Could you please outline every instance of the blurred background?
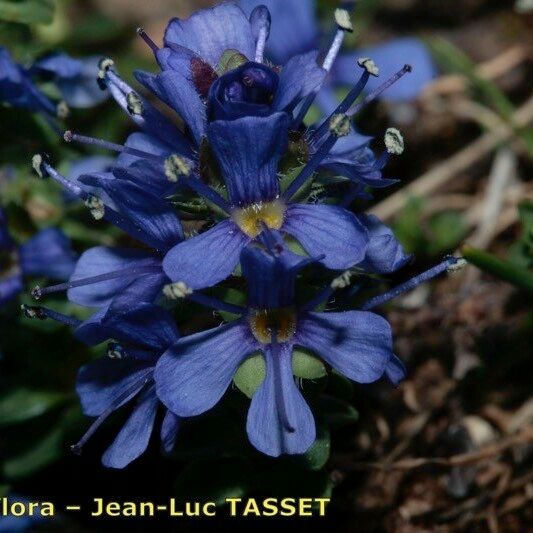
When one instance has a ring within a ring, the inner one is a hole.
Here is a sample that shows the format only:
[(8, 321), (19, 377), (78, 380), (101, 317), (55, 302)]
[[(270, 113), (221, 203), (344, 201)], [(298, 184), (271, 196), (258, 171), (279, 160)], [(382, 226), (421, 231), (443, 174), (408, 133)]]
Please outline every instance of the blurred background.
[[(385, 312), (394, 329), (396, 351), (409, 369), (408, 379), (396, 389), (382, 383), (361, 387), (334, 376), (327, 382), (308, 385), (328, 392), (321, 400), (327, 420), (313, 453), (297, 461), (272, 461), (251, 450), (243, 434), (245, 402), (238, 392), (182, 435), (172, 457), (162, 458), (155, 442), (146, 455), (121, 472), (102, 468), (99, 457), (118, 426), (111, 420), (78, 457), (68, 451), (90, 424), (81, 414), (74, 391), (77, 368), (103, 351), (82, 347), (62, 325), (23, 318), (19, 304), (32, 302), (28, 291), (41, 280), (31, 276), (19, 296), (0, 307), (0, 496), (11, 495), (66, 504), (90, 502), (94, 496), (125, 500), (165, 500), (170, 496), (221, 501), (227, 496), (333, 495), (326, 522), (340, 531), (526, 531), (532, 522), (533, 474), (533, 405), (531, 369), (533, 338), (533, 223), (531, 58), (533, 3), (526, 0), (466, 0), (452, 3), (435, 0), (359, 0), (353, 15), (355, 31), (345, 43), (348, 48), (372, 46), (406, 36), (420, 37), (430, 51), (439, 73), (412, 100), (374, 102), (357, 120), (361, 133), (381, 137), (386, 126), (398, 127), (405, 135), (406, 152), (391, 162), (386, 175), (400, 180), (396, 186), (376, 192), (367, 209), (391, 225), (407, 250), (417, 255), (412, 267), (393, 283), (434, 264), (445, 254), (461, 251), (474, 266), (419, 288), (389, 305)], [(123, 77), (133, 84), (133, 69), (156, 70), (155, 60), (134, 31), (140, 24), (159, 43), (168, 20), (216, 3), (205, 0), (0, 0), (0, 41), (23, 66), (50, 51), (62, 50), (76, 57), (111, 56)], [(36, 152), (48, 151), (64, 173), (74, 172), (77, 162), (100, 152), (65, 144), (42, 115), (0, 105), (0, 204), (8, 216), (10, 232), (18, 244), (50, 225), (62, 228), (78, 253), (91, 246), (121, 242), (119, 231), (96, 227), (84, 208), (66, 198), (55, 185), (32, 177), (30, 158)], [(0, 522), (0, 532), (22, 527), (45, 531), (189, 530), (199, 521), (132, 520), (93, 521), (87, 516), (67, 514), (52, 522)], [(122, 143), (132, 126), (112, 100), (89, 109), (73, 109), (64, 121), (68, 129)], [(319, 0), (316, 13), (327, 34), (331, 30), (335, 0)], [(46, 303), (64, 313), (80, 313), (59, 293)], [(273, 527), (274, 521), (247, 520), (241, 526)], [(222, 526), (218, 519), (206, 523), (207, 528)], [(54, 87), (41, 86), (53, 96)]]

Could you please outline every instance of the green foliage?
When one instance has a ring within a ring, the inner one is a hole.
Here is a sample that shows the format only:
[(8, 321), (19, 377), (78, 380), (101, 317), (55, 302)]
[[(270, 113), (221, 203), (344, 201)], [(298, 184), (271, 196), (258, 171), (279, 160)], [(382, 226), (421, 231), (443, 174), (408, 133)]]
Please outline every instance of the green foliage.
[(510, 248), (509, 255), (509, 260), (521, 267), (530, 269), (533, 268), (533, 202), (528, 200), (519, 205), (519, 214), (522, 226), (522, 233), (519, 240)]
[(456, 247), (466, 235), (468, 230), (465, 220), (460, 213), (453, 211), (444, 211), (431, 216), (426, 222), (422, 223), (424, 206), (422, 198), (411, 198), (397, 218), (394, 224), (394, 231), (397, 237), (408, 252), (432, 256), (440, 254)]
[(465, 246), (462, 251), (465, 259), (479, 268), (491, 274), (507, 281), (529, 292), (533, 292), (533, 271), (525, 269), (507, 260), (501, 259), (491, 254), (484, 251)]
[(26, 388), (20, 388), (16, 389), (3, 391), (0, 397), (0, 427), (16, 423), (24, 422), (41, 415), (48, 411), (57, 407), (66, 401), (68, 397), (64, 394), (56, 392), (40, 390), (34, 390)]
[(49, 24), (53, 19), (55, 3), (54, 0), (0, 0), (0, 19), (5, 21), (26, 24)]

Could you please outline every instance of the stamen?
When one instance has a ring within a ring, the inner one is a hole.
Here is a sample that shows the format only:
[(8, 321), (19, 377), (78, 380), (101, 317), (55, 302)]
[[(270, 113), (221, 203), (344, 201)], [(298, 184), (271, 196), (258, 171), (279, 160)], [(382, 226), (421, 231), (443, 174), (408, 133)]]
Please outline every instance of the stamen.
[(47, 308), (39, 306), (29, 306), (22, 303), (21, 309), (26, 318), (43, 320), (47, 319), (51, 319), (63, 324), (73, 327), (76, 327), (80, 325), (82, 321), (76, 318), (68, 316)]
[(42, 179), (49, 176), (44, 171), (43, 165), (44, 157), (40, 154), (34, 154), (32, 157), (32, 166), (34, 170), (41, 179)]
[(70, 114), (70, 110), (66, 102), (64, 101), (60, 101), (57, 105), (56, 111), (57, 113), (57, 117), (62, 120), (66, 119), (69, 115)]
[(404, 152), (404, 142), (403, 137), (398, 129), (394, 128), (388, 128), (386, 131), (384, 140), (387, 151), (389, 154), (400, 155)]
[(269, 36), (271, 24), (271, 18), (270, 13), (267, 7), (263, 5), (258, 5), (252, 12), (250, 16), (250, 21), (253, 27), (258, 29), (255, 58), (255, 62), (263, 63), (265, 47)]
[(77, 142), (98, 147), (104, 149), (121, 153), (125, 153), (136, 157), (152, 159), (159, 161), (163, 159), (162, 157), (157, 155), (123, 145), (96, 138), (75, 133), (69, 130), (64, 132), (63, 137), (66, 142)]
[(406, 65), (377, 88), (373, 91), (368, 94), (361, 102), (353, 106), (348, 110), (347, 114), (352, 117), (360, 111), (364, 107), (374, 100), (386, 90), (400, 79), (406, 74), (412, 71), (411, 65), (406, 64)]
[(283, 198), (287, 200), (291, 199), (316, 170), (325, 157), (327, 156), (339, 137), (349, 134), (350, 129), (348, 116), (343, 114), (337, 114), (332, 116), (328, 123), (330, 133), (296, 178), (292, 182), (283, 194)]
[(136, 31), (139, 37), (147, 44), (154, 54), (158, 52), (159, 48), (142, 27), (138, 27)]
[(462, 258), (449, 256), (436, 266), (412, 278), (406, 282), (398, 286), (383, 294), (370, 299), (360, 308), (363, 310), (369, 310), (378, 306), (404, 293), (413, 289), (419, 285), (434, 278), (444, 272), (454, 272), (462, 268), (466, 265), (466, 261)]
[(357, 61), (358, 65), (363, 68), (370, 74), (376, 77), (380, 76), (379, 75), (379, 69), (375, 63), (371, 58), (363, 57), (365, 58), (358, 58)]
[(98, 74), (98, 78), (102, 80), (104, 80), (108, 71), (113, 68), (115, 64), (113, 60), (109, 58), (103, 58), (99, 61), (98, 65), (99, 69)]
[(343, 9), (336, 9), (335, 14), (335, 19), (338, 29), (331, 45), (323, 62), (322, 67), (328, 72), (330, 71), (343, 43), (346, 32), (353, 32), (353, 26), (351, 22), (349, 13)]
[(59, 173), (50, 165), (45, 157), (40, 154), (35, 154), (32, 159), (32, 165), (33, 167), (41, 178), (51, 178), (62, 186), (67, 190), (76, 196), (84, 200), (87, 198), (88, 194), (84, 191), (75, 183), (69, 180)]
[(102, 200), (95, 195), (90, 194), (92, 195), (88, 195), (84, 202), (89, 209), (91, 214), (95, 220), (100, 220), (104, 218), (105, 212), (105, 206)]
[(83, 436), (77, 443), (71, 446), (71, 451), (77, 455), (80, 455), (83, 447), (86, 443), (103, 423), (110, 415), (124, 403), (128, 401), (141, 391), (151, 379), (151, 377), (144, 377), (136, 383), (117, 398), (115, 400), (96, 420), (89, 428), (87, 432)]
[(231, 208), (227, 201), (216, 191), (211, 187), (203, 182), (200, 178), (195, 175), (193, 175), (184, 180), (184, 183), (195, 192), (227, 213), (230, 213)]
[(107, 346), (107, 356), (112, 359), (123, 359), (128, 356), (127, 355), (127, 354), (123, 347), (119, 344), (115, 342), (109, 342)]
[(128, 111), (133, 115), (143, 115), (144, 106), (143, 102), (139, 95), (134, 91), (132, 91), (127, 94), (126, 98), (127, 106)]
[(186, 159), (176, 154), (174, 154), (165, 159), (164, 166), (165, 175), (169, 181), (175, 183), (179, 181), (180, 176), (189, 176), (191, 171), (191, 166)]
[(42, 288), (37, 285), (31, 292), (32, 297), (37, 300), (46, 295), (67, 290), (73, 288), (85, 286), (124, 277), (135, 277), (143, 275), (161, 272), (161, 267), (156, 265), (149, 265), (145, 266), (135, 267), (118, 270), (107, 273), (58, 284)]
[(193, 290), (182, 281), (179, 281), (168, 284), (163, 287), (163, 293), (165, 297), (172, 300), (176, 300), (185, 298), (193, 293)]
[(274, 373), (274, 381), (276, 385), (276, 404), (281, 423), (287, 432), (294, 433), (296, 430), (289, 420), (284, 393), (284, 386), (283, 388), (284, 377), (282, 367), (281, 352), (277, 337), (277, 332), (275, 328), (272, 328), (271, 335), (271, 349), (272, 351), (270, 359), (272, 364), (272, 369)]

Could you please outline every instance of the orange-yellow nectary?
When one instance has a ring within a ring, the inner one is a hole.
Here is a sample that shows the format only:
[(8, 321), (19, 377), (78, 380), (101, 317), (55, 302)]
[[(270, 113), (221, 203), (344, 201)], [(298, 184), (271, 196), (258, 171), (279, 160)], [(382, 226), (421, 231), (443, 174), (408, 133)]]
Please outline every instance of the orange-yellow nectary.
[(252, 331), (256, 339), (263, 344), (271, 344), (273, 331), (276, 333), (276, 338), (278, 342), (285, 342), (291, 339), (296, 330), (296, 314), (294, 310), (290, 308), (278, 308), (280, 309), (260, 310), (252, 310), (249, 316), (249, 323)]
[(232, 211), (232, 218), (241, 230), (249, 237), (254, 238), (258, 236), (263, 230), (263, 224), (272, 229), (278, 230), (282, 227), (286, 208), (285, 204), (278, 199), (273, 201), (256, 203), (242, 208), (237, 208)]

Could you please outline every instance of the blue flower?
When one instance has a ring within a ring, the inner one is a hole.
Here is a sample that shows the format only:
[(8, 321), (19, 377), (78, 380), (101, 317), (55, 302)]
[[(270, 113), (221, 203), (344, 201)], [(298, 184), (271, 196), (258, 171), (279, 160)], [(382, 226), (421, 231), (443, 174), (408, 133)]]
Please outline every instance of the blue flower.
[(68, 239), (58, 228), (49, 228), (42, 230), (22, 245), (17, 245), (10, 235), (6, 215), (0, 207), (0, 306), (16, 296), (23, 288), (23, 279), (27, 276), (41, 276), (56, 280), (68, 279), (74, 268), (76, 261), (76, 255), (72, 250)]
[(14, 107), (22, 107), (34, 112), (41, 112), (48, 116), (63, 118), (64, 113), (69, 110), (64, 105), (55, 103), (40, 90), (34, 80), (47, 79), (54, 81), (67, 105), (78, 108), (91, 107), (103, 101), (108, 97), (108, 93), (102, 92), (95, 80), (98, 69), (98, 60), (93, 57), (79, 60), (62, 53), (56, 53), (48, 55), (38, 60), (28, 69), (15, 62), (7, 50), (0, 46), (0, 100), (5, 102)]
[(29, 70), (30, 74), (54, 81), (66, 103), (73, 108), (85, 108), (92, 107), (106, 100), (109, 96), (108, 91), (102, 91), (96, 80), (98, 71), (99, 57), (89, 57), (81, 59), (76, 59), (64, 53), (57, 52), (47, 55), (36, 61)]
[(69, 299), (73, 302), (87, 307), (96, 308), (97, 312), (78, 329), (76, 335), (85, 342), (92, 343), (100, 331), (100, 322), (112, 304), (115, 309), (126, 307), (137, 301), (154, 302), (160, 294), (163, 286), (168, 280), (162, 269), (162, 260), (165, 253), (184, 238), (181, 224), (169, 201), (143, 189), (136, 177), (125, 169), (114, 169), (110, 172), (95, 173), (70, 180), (61, 175), (39, 155), (34, 160), (35, 167), (42, 176), (56, 180), (70, 192), (84, 201), (96, 219), (105, 219), (116, 225), (135, 239), (148, 246), (152, 250), (112, 248), (101, 246), (89, 249), (80, 257), (68, 282), (48, 287), (35, 287), (32, 292), (34, 297), (39, 298), (55, 292), (67, 290)]
[[(312, 413), (295, 383), (292, 368), (292, 351), (295, 346), (305, 348), (320, 357), (342, 374), (359, 383), (369, 383), (380, 379), (385, 373), (398, 381), (403, 372), (401, 364), (393, 354), (390, 326), (381, 316), (365, 311), (315, 313), (312, 309), (333, 293), (331, 288), (317, 300), (298, 306), (295, 297), (295, 283), (297, 274), (309, 261), (286, 250), (279, 239), (268, 245), (269, 251), (255, 245), (248, 246), (242, 253), (241, 263), (244, 276), (248, 283), (248, 302), (241, 318), (227, 325), (183, 338), (163, 355), (156, 366), (155, 375), (157, 394), (168, 408), (180, 416), (196, 416), (213, 407), (220, 399), (229, 386), (237, 369), (247, 357), (259, 351), (263, 354), (266, 364), (266, 377), (253, 397), (248, 414), (247, 430), (250, 441), (259, 450), (268, 455), (293, 454), (305, 453), (315, 440), (315, 425)], [(331, 287), (341, 286), (338, 279)]]
[[(79, 370), (76, 388), (85, 415), (98, 418), (85, 435), (72, 449), (79, 454), (83, 446), (109, 415), (135, 400), (132, 412), (112, 444), (103, 455), (102, 462), (106, 467), (123, 468), (142, 454), (147, 448), (160, 404), (155, 392), (153, 373), (157, 360), (166, 349), (178, 342), (179, 336), (173, 317), (161, 307), (142, 302), (125, 311), (111, 308), (100, 322), (101, 338), (113, 338), (116, 342), (108, 344), (108, 357), (103, 357), (85, 365)], [(173, 449), (180, 422), (179, 418), (170, 411), (166, 411), (161, 427), (161, 438), (163, 450), (168, 453)]]
[[(370, 57), (379, 68), (381, 75), (386, 79), (397, 70), (397, 65), (408, 61), (413, 67), (414, 75), (398, 83), (383, 95), (385, 99), (393, 101), (404, 101), (416, 98), (427, 84), (435, 77), (437, 70), (429, 52), (424, 44), (416, 38), (407, 37), (392, 40), (377, 46), (362, 48), (355, 52), (339, 55), (333, 63), (330, 70), (331, 74), (323, 92), (317, 101), (326, 112), (331, 112), (336, 105), (330, 86), (352, 85), (351, 73), (358, 57)], [(277, 0), (241, 0), (240, 4), (247, 13), (251, 13), (253, 9), (262, 4), (266, 5), (271, 13), (272, 25), (269, 40), (267, 44), (267, 53), (277, 64), (284, 64), (292, 55), (304, 53), (319, 47), (321, 33), (316, 15), (316, 2), (312, 0), (285, 0), (281, 2)], [(370, 92), (378, 87), (378, 80), (370, 80), (367, 88)]]
[(28, 72), (20, 65), (14, 62), (8, 51), (4, 48), (0, 46), (0, 101), (5, 102), (14, 107), (23, 107), (35, 112), (41, 112), (55, 117), (57, 114), (57, 108), (55, 104), (39, 90), (32, 80)]
[[(230, 121), (216, 121), (210, 124), (208, 131), (210, 145), (218, 161), (228, 194), (228, 200), (221, 202), (220, 207), (226, 211), (228, 218), (207, 231), (177, 245), (166, 254), (163, 264), (166, 274), (174, 281), (182, 281), (193, 289), (210, 286), (228, 277), (237, 265), (242, 249), (259, 235), (265, 227), (285, 233), (297, 239), (310, 256), (323, 255), (321, 262), (330, 269), (347, 269), (363, 259), (368, 241), (367, 231), (354, 214), (341, 207), (332, 205), (293, 203), (292, 198), (313, 172), (323, 152), (309, 162), (287, 190), (281, 191), (277, 174), (279, 161), (287, 149), (289, 116), (284, 113), (277, 113), (266, 117), (248, 117)], [(330, 137), (336, 138), (336, 133), (330, 133)]]

